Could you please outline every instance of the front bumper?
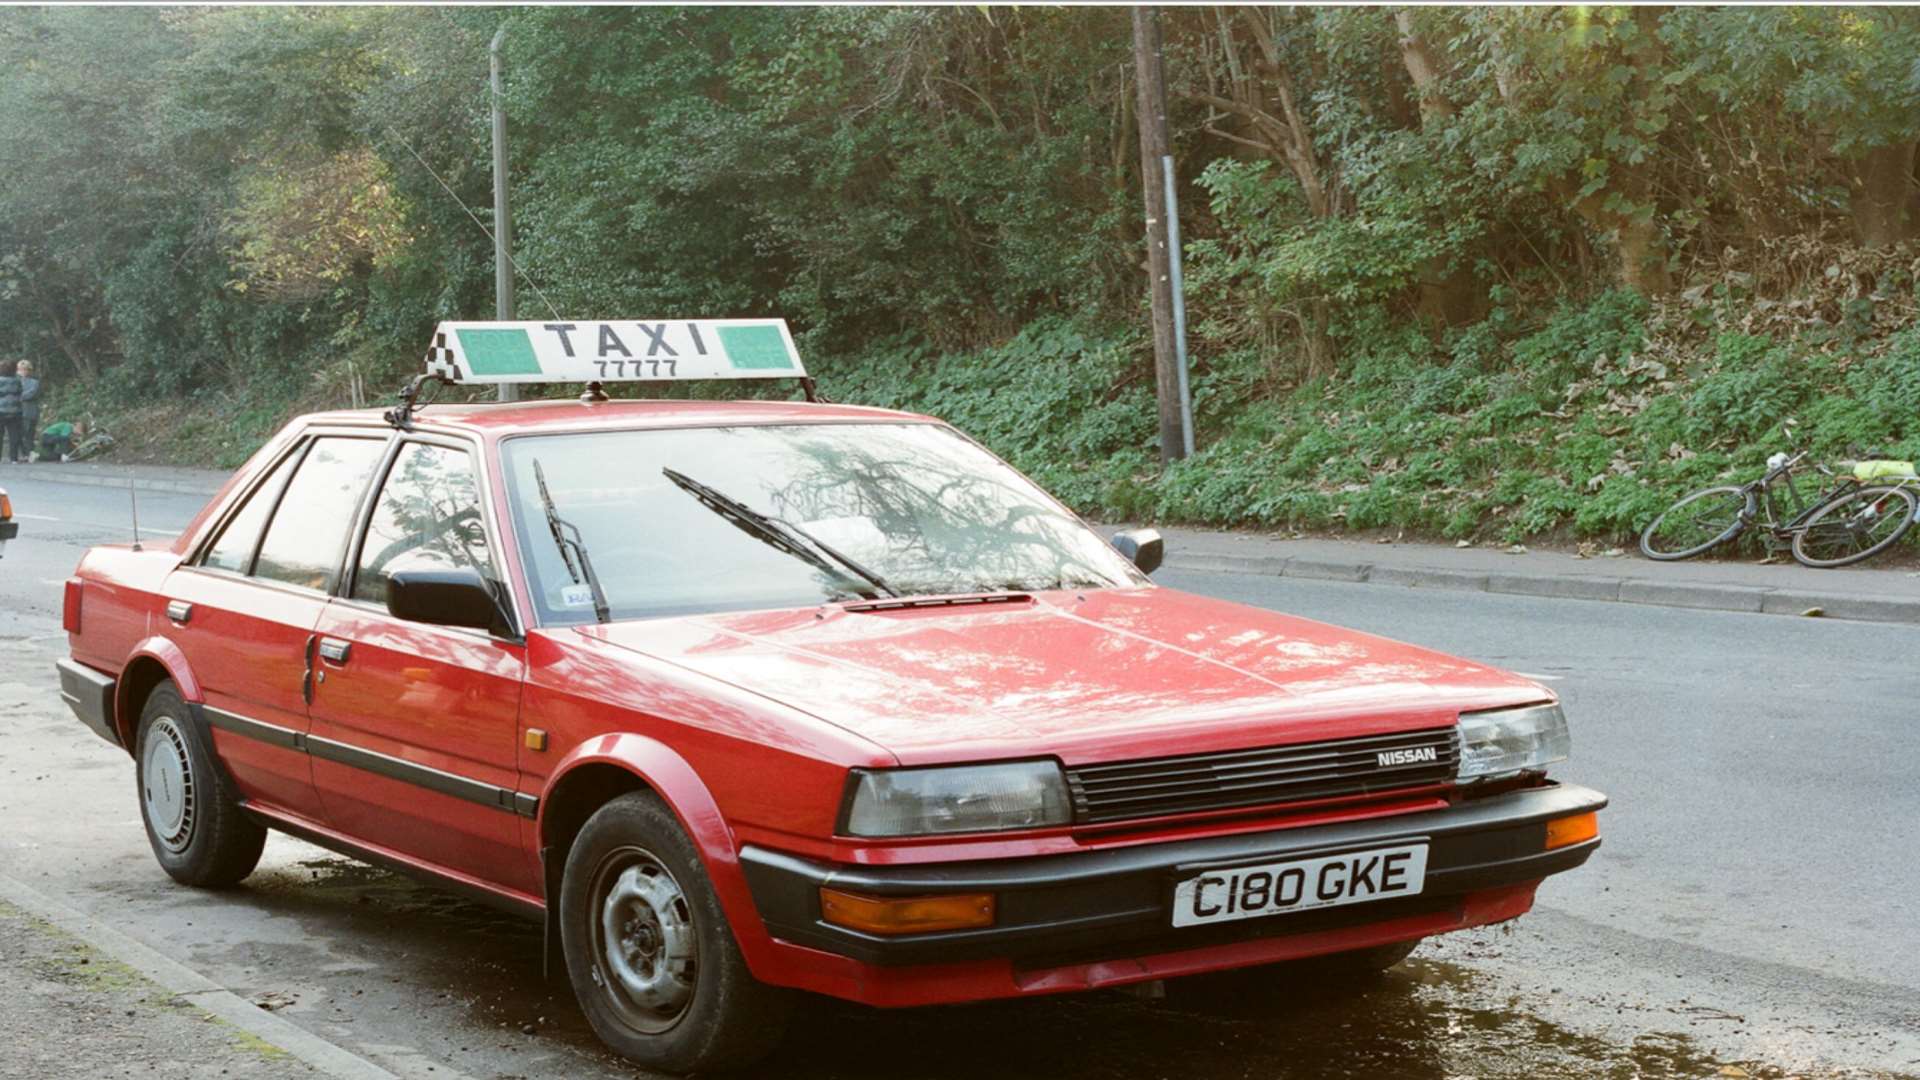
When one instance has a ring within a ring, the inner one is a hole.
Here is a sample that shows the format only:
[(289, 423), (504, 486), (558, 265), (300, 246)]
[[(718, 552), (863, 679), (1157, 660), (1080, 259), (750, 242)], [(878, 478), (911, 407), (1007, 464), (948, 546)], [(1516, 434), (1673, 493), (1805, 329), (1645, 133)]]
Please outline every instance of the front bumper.
[[(741, 866), (768, 932), (777, 939), (880, 968), (1009, 960), (1015, 969), (1038, 970), (1219, 948), (1239, 943), (1391, 923), (1449, 929), (1476, 924), (1464, 913), (1485, 907), (1473, 902), (1523, 886), (1529, 903), (1533, 883), (1584, 863), (1599, 844), (1598, 838), (1545, 851), (1547, 821), (1600, 809), (1608, 802), (1599, 792), (1572, 785), (1553, 784), (1455, 804), (1447, 809), (1352, 822), (1017, 859), (914, 866), (846, 866), (818, 862), (750, 846), (741, 852)], [(1425, 886), (1420, 895), (1181, 929), (1170, 925), (1172, 884), (1206, 866), (1250, 864), (1423, 841), (1429, 845)], [(884, 937), (829, 924), (820, 917), (819, 890), (822, 885), (880, 897), (989, 892), (997, 897), (997, 923), (990, 928)]]

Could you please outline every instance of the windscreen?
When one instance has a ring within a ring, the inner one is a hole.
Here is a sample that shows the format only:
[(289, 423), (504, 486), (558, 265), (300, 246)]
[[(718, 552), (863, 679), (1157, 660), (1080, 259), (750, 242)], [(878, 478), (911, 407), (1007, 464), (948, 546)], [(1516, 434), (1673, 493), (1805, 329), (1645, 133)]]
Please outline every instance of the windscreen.
[(800, 606), (862, 598), (1137, 585), (1145, 581), (1124, 558), (1025, 478), (949, 428), (926, 423), (720, 427), (517, 437), (503, 443), (502, 452), (516, 530), (534, 600), (547, 624), (593, 621), (596, 602), (583, 562), (590, 562), (612, 619)]

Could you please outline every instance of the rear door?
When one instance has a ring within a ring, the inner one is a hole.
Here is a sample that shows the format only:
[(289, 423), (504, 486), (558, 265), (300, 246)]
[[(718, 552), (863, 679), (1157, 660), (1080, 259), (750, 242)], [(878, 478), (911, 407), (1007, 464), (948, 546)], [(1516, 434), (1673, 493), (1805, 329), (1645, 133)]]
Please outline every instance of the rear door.
[(319, 434), (296, 443), (233, 508), (212, 539), (192, 562), (171, 574), (166, 585), (168, 635), (182, 650), (201, 685), (216, 748), (245, 797), (317, 821), (321, 815), (307, 754), (298, 746), (308, 727), (308, 693), (314, 629), (338, 575), (349, 527), (387, 440), (383, 434)]
[(317, 624), (317, 673), (309, 745), (316, 787), (333, 828), (398, 854), (531, 896), (540, 893), (522, 850), (517, 762), (519, 711), (525, 645), (472, 629), (427, 625), (398, 619), (385, 610), (387, 576), (398, 569), (476, 568), (502, 595), (495, 533), (482, 494), (478, 449), (462, 440), (420, 435), (401, 440), (391, 458), (349, 560), (354, 570)]

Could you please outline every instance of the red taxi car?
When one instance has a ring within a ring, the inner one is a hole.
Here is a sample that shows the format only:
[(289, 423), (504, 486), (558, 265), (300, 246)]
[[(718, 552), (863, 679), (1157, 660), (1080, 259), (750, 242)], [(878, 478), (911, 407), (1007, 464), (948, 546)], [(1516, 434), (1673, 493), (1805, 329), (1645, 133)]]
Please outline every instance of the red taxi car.
[[(679, 1070), (744, 1064), (773, 1047), (794, 989), (886, 1007), (1073, 991), (1319, 956), (1359, 968), (1394, 964), (1425, 936), (1519, 917), (1544, 877), (1581, 865), (1596, 847), (1601, 794), (1546, 777), (1569, 750), (1566, 722), (1552, 692), (1522, 677), (1420, 648), (1151, 584), (1161, 547), (1150, 533), (1105, 540), (1018, 473), (937, 419), (877, 409), (808, 402), (607, 401), (591, 387), (585, 399), (326, 413), (299, 418), (255, 455), (167, 549), (94, 548), (66, 586), (63, 694), (82, 722), (132, 755), (149, 842), (164, 871), (190, 886), (233, 886), (254, 868), (269, 828), (435, 880), (546, 921), (549, 942), (595, 1031), (633, 1061)], [(441, 380), (462, 383), (805, 376), (781, 323), (446, 324), (428, 360)]]

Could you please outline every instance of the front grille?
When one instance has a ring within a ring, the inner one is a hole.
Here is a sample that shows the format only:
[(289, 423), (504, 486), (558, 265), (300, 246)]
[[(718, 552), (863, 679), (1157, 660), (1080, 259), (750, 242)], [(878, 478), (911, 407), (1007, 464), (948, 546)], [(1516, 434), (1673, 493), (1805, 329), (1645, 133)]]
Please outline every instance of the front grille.
[[(1273, 747), (1078, 766), (1066, 770), (1077, 823), (1092, 824), (1319, 799), (1364, 795), (1449, 781), (1456, 775), (1460, 750), (1457, 728), (1452, 727)], [(1418, 750), (1433, 749), (1434, 759), (1381, 765), (1381, 754)]]

